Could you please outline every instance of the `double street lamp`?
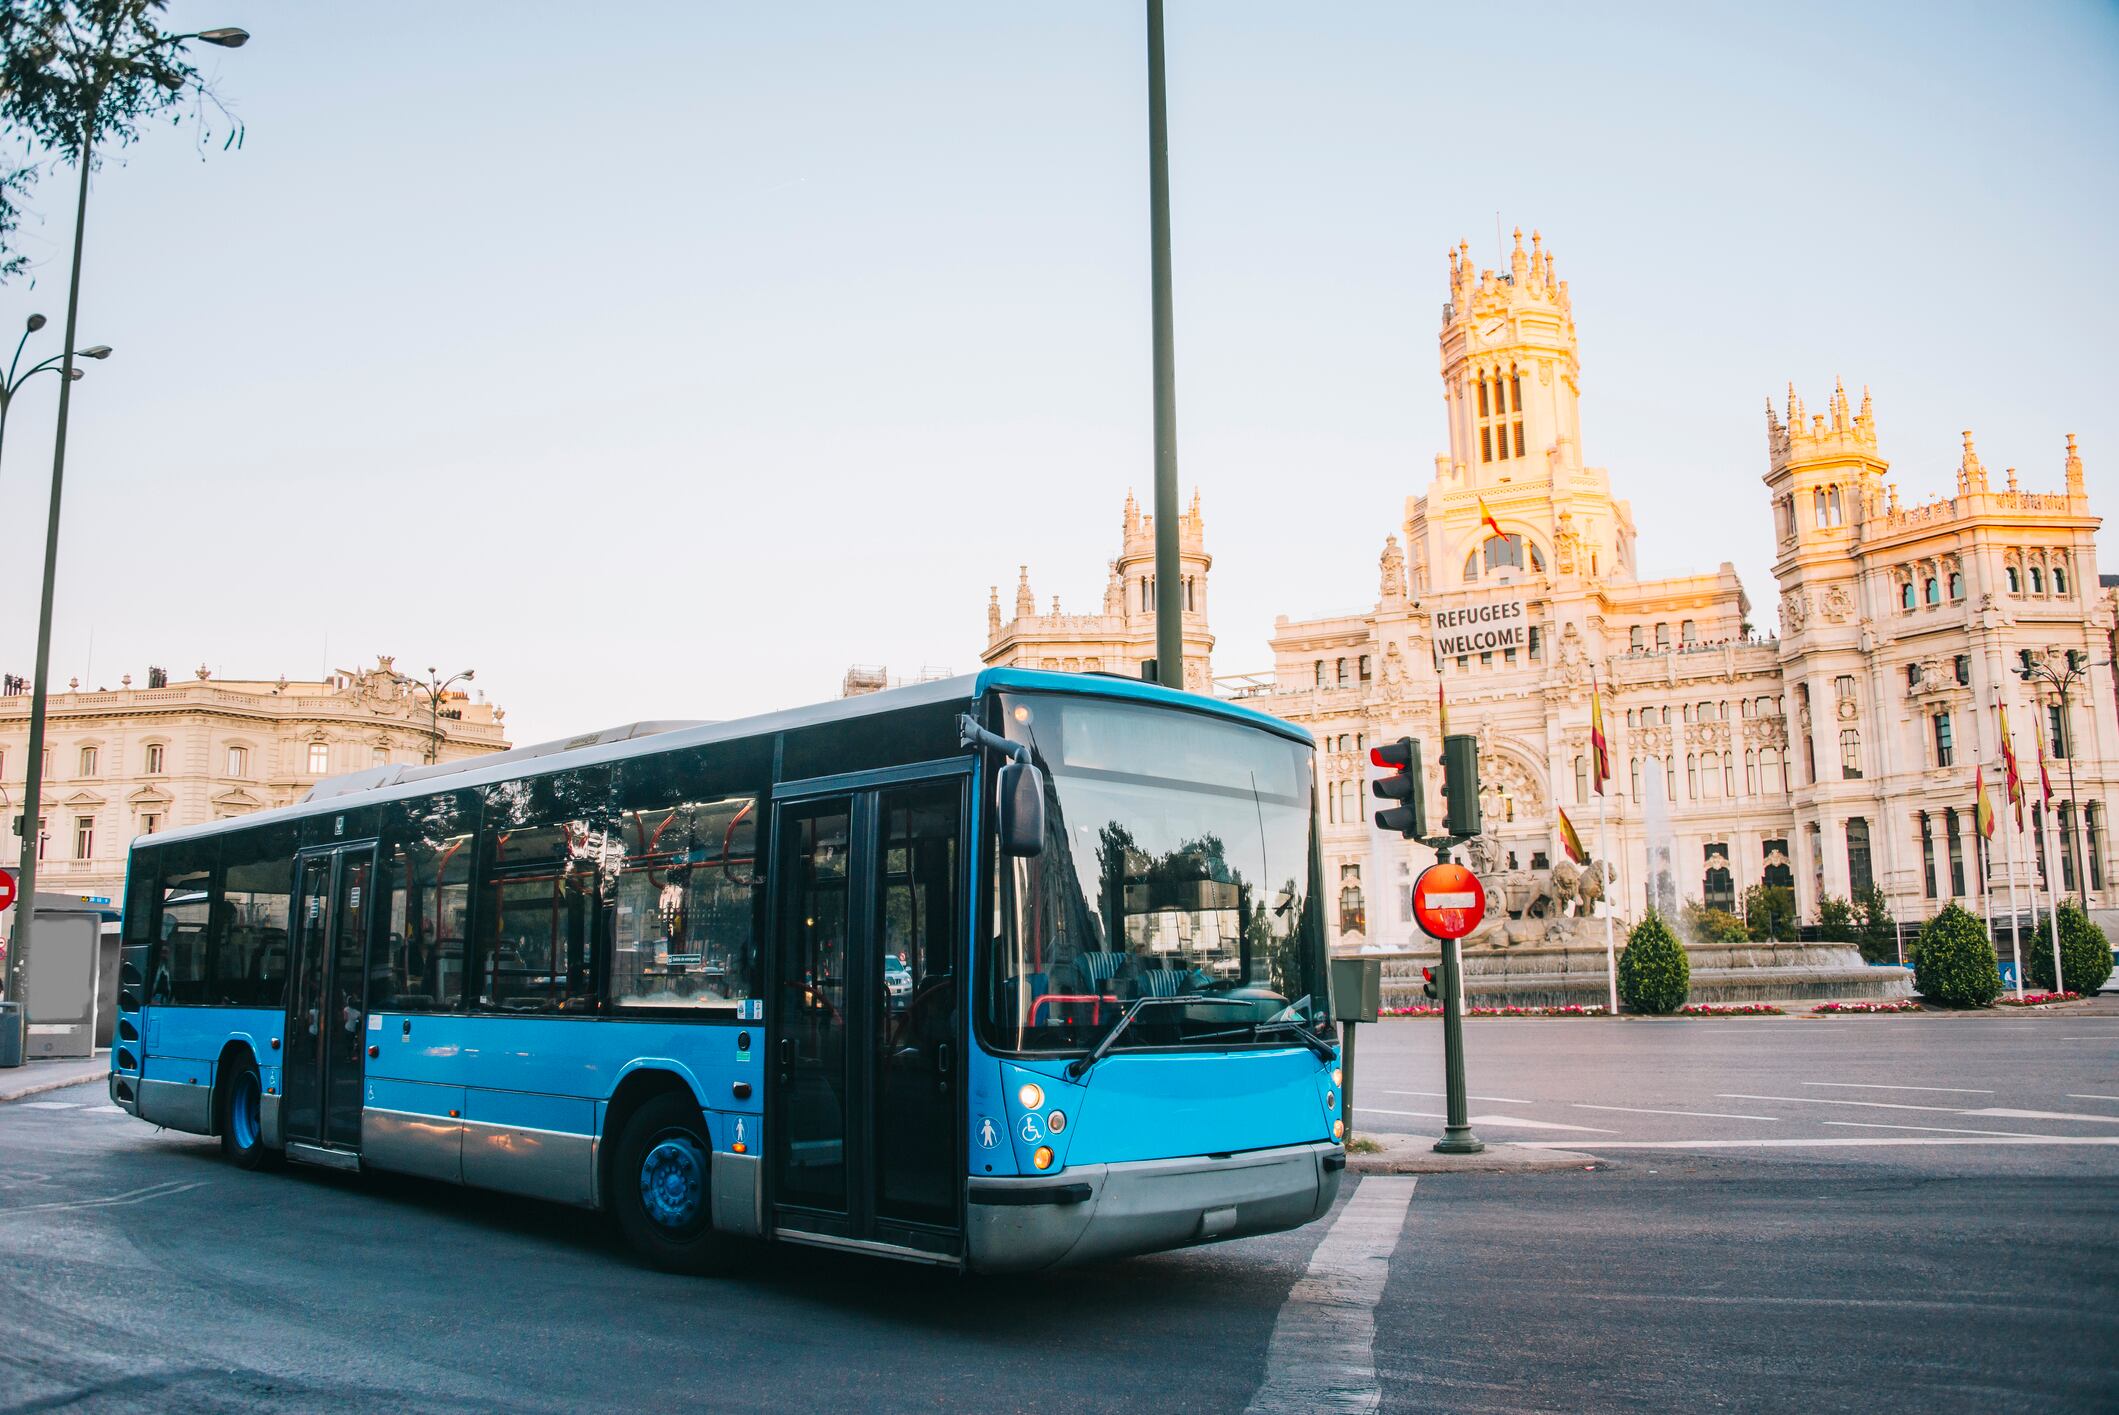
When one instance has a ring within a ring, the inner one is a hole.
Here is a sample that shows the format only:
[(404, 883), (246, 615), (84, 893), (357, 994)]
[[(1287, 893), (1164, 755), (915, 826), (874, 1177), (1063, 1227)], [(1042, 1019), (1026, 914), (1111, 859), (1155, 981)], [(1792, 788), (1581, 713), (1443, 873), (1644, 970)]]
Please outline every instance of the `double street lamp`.
[[(43, 329), (48, 322), (45, 316), (33, 313), (28, 317), (25, 329), (4, 379), (0, 379), (0, 447), (4, 447), (4, 439), (8, 415), (17, 392), (32, 376), (47, 371), (58, 371), (66, 356), (62, 354), (48, 357), (26, 370), (20, 370), (20, 361), (29, 336)], [(109, 345), (95, 345), (85, 349), (73, 351), (76, 356), (100, 360), (107, 359), (113, 351)], [(72, 380), (79, 380), (85, 371), (78, 367), (71, 367), (66, 376)]]
[(407, 680), (414, 686), (428, 695), (430, 710), (430, 740), (427, 758), (429, 764), (437, 763), (442, 738), (439, 724), (440, 702), (449, 689), (457, 683), (474, 681), (475, 669), (463, 670), (444, 680), (439, 677), (437, 668), (430, 666), (428, 680)]
[(2069, 808), (2076, 818), (2072, 829), (2063, 833), (2063, 846), (2067, 851), (2069, 867), (2074, 876), (2080, 902), (2086, 915), (2088, 908), (2086, 881), (2076, 844), (2076, 833), (2087, 828), (2087, 817), (2080, 804), (2076, 788), (2074, 767), (2075, 749), (2069, 703), (2069, 692), (2075, 684), (2085, 679), (2092, 667), (2110, 666), (2110, 661), (2093, 665), (2085, 652), (2071, 649), (2066, 652), (2064, 669), (2056, 670), (2048, 659), (2029, 662), (2018, 673), (2027, 684), (2042, 682), (2050, 686), (2058, 697), (2059, 731), (2054, 734), (2056, 748), (2062, 749), (2067, 763), (2069, 787)]
[[(98, 112), (110, 83), (122, 74), (149, 66), (152, 54), (196, 40), (222, 48), (241, 48), (251, 36), (239, 27), (221, 27), (197, 32), (161, 36), (121, 54), (108, 50), (74, 58), (75, 76), (82, 80), (82, 130), (77, 154), (78, 187), (63, 349), (56, 366), (61, 372), (44, 552), (38, 635), (25, 766), (26, 782), (19, 889), (19, 915), (8, 960), (8, 998), (21, 1001), (26, 957), (35, 918), (35, 877), (40, 834), (36, 823), (41, 810), (41, 783), (48, 696), (50, 640), (71, 388), (81, 373), (75, 362), (86, 210)], [(79, 351), (95, 359), (108, 356), (107, 345)], [(24, 338), (41, 325), (34, 320)], [(20, 1025), (27, 1026), (26, 1010)]]

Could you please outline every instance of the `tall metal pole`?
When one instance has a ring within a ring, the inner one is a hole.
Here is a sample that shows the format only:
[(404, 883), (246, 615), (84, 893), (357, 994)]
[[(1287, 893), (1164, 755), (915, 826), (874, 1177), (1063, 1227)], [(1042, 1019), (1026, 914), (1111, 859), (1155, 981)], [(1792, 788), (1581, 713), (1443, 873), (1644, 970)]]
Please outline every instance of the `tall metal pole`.
[[(40, 829), (42, 771), (48, 695), (50, 642), (71, 389), (75, 380), (75, 347), (86, 207), (92, 161), (95, 103), (89, 103), (78, 160), (79, 172), (76, 218), (64, 336), (63, 359), (44, 551), (41, 598), (25, 771), (26, 782), (20, 874), (20, 911), (10, 951), (8, 997), (20, 1003), (26, 956), (31, 945), (35, 912), (35, 878)], [(20, 1009), (21, 1025), (27, 1028), (27, 1011)]]
[(2080, 903), (2086, 917), (2088, 911), (2087, 882), (2082, 859), (2075, 846), (2076, 837), (2086, 831), (2086, 816), (2077, 794), (2074, 764), (2075, 750), (2069, 701), (2069, 688), (2076, 675), (2070, 674), (2068, 680), (2059, 683), (2059, 701), (2063, 739), (2067, 747), (2069, 786), (2068, 808), (2073, 829), (2063, 832), (2062, 844), (2067, 850), (2074, 875)]
[(1184, 686), (1182, 604), (1177, 474), (1169, 199), (1169, 174), (1162, 0), (1147, 0), (1150, 174), (1153, 377), (1156, 653), (1156, 681), (1181, 690)]

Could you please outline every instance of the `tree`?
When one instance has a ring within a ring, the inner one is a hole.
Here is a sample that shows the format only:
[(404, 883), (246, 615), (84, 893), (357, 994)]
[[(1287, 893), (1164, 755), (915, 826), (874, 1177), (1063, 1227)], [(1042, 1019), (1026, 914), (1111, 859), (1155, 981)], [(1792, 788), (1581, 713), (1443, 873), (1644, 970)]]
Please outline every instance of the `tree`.
[(1872, 885), (1858, 895), (1855, 902), (1860, 911), (1857, 941), (1865, 960), (1874, 964), (1895, 964), (1900, 961), (1898, 924), (1891, 912), (1887, 898), (1879, 888)]
[(1689, 961), (1682, 945), (1659, 913), (1652, 911), (1632, 930), (1618, 961), (1618, 988), (1622, 1001), (1635, 1012), (1667, 1014), (1682, 1006), (1689, 993)]
[(1748, 937), (1754, 941), (1792, 941), (1798, 936), (1793, 891), (1790, 887), (1759, 884), (1747, 889), (1744, 896), (1744, 916)]
[(1914, 949), (1915, 989), (1925, 1000), (1956, 1007), (1989, 1007), (2002, 989), (1995, 952), (1983, 923), (1953, 901), (1921, 927)]
[(1827, 894), (1820, 898), (1818, 906), (1818, 937), (1822, 942), (1855, 943), (1860, 935), (1856, 908), (1848, 900)]
[(0, 0), (0, 132), (20, 147), (19, 159), (0, 171), (0, 280), (21, 272), (27, 261), (11, 242), (42, 161), (78, 162), (91, 129), (96, 150), (130, 147), (149, 124), (166, 114), (177, 124), (189, 117), (197, 124), (201, 147), (219, 135), (223, 149), (241, 144), (243, 130), (185, 55), (183, 43), (192, 36), (165, 30), (161, 23), (168, 0)]
[(2043, 991), (2073, 991), (2087, 996), (2101, 988), (2112, 972), (2112, 949), (2106, 935), (2082, 910), (2076, 900), (2062, 900), (2058, 913), (2062, 977), (2063, 985), (2053, 977), (2053, 958), (2047, 921), (2039, 920), (2035, 930), (2036, 948), (2027, 948), (2026, 971), (2029, 981)]
[(1749, 939), (1746, 923), (1728, 911), (1707, 907), (1695, 901), (1687, 901), (1681, 913), (1685, 934), (1696, 943), (1739, 943)]

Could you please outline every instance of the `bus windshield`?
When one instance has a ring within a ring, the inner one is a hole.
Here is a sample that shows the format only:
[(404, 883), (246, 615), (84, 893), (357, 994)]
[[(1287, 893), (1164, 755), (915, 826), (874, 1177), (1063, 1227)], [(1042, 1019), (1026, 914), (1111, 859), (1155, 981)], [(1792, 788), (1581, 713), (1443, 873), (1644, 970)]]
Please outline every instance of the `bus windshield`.
[(981, 966), (981, 1023), (991, 1044), (1010, 1052), (1077, 1052), (1094, 1046), (1142, 998), (1193, 999), (1139, 1009), (1115, 1049), (1297, 1044), (1285, 1022), (1329, 1032), (1322, 923), (1313, 898), (1316, 847), (1309, 748), (1268, 731), (1173, 708), (1051, 695), (1008, 695), (1002, 701), (1006, 734), (1029, 745), (1047, 781), (1045, 848), (1036, 859), (1001, 859), (999, 934)]

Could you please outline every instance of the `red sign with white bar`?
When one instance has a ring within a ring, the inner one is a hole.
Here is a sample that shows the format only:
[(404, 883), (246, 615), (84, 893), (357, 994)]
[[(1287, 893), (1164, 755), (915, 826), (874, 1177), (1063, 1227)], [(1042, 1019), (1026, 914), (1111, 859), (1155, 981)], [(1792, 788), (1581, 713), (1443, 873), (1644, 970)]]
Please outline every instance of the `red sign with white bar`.
[(1414, 917), (1424, 932), (1437, 939), (1462, 939), (1477, 927), (1485, 916), (1486, 894), (1478, 878), (1466, 867), (1453, 863), (1430, 866), (1416, 880), (1413, 891)]
[(18, 886), (14, 874), (10, 871), (0, 868), (0, 912), (3, 912), (15, 902)]

